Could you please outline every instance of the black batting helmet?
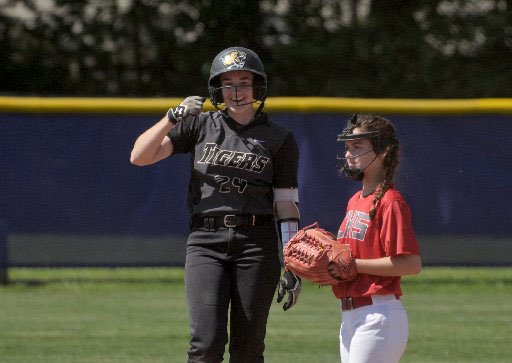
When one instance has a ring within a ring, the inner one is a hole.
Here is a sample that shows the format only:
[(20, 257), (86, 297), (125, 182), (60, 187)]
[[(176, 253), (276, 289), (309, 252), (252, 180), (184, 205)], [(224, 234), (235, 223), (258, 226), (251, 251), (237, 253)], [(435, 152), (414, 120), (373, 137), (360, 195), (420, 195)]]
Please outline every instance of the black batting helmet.
[(219, 53), (214, 59), (211, 66), (208, 87), (212, 104), (215, 106), (223, 102), (222, 91), (220, 81), (220, 75), (227, 72), (239, 70), (243, 70), (248, 71), (254, 74), (253, 89), (255, 101), (265, 102), (267, 92), (267, 76), (264, 70), (264, 66), (259, 57), (256, 53), (249, 49), (241, 47), (230, 47)]

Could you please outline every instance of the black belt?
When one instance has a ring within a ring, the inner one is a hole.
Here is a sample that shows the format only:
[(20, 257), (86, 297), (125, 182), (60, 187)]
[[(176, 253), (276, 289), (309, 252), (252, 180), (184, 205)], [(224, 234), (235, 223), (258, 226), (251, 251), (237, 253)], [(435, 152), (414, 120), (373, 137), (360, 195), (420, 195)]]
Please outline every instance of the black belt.
[(207, 230), (216, 229), (214, 228), (222, 227), (233, 228), (242, 226), (249, 227), (267, 224), (273, 222), (273, 215), (260, 215), (246, 214), (240, 215), (228, 214), (230, 215), (216, 216), (193, 216), (191, 222), (191, 227), (203, 227)]

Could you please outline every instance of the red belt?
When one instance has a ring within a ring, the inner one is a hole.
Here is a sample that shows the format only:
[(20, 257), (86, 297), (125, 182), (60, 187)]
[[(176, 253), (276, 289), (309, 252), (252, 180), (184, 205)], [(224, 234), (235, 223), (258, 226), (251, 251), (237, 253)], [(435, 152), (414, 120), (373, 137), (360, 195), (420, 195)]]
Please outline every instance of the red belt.
[(371, 297), (347, 297), (341, 299), (341, 307), (342, 311), (346, 311), (355, 309), (361, 307), (371, 305), (373, 304), (373, 301)]

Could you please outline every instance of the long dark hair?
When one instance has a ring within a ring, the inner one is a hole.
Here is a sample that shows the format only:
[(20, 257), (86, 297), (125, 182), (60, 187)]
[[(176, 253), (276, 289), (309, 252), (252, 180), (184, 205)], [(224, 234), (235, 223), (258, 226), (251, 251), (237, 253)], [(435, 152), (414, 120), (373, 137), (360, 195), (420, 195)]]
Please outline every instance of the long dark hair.
[(382, 199), (388, 189), (394, 185), (394, 180), (395, 172), (399, 164), (399, 142), (396, 136), (395, 128), (391, 122), (385, 118), (380, 116), (359, 114), (354, 128), (359, 128), (362, 132), (378, 131), (378, 136), (370, 138), (373, 147), (376, 154), (380, 154), (385, 153), (385, 157), (383, 161), (383, 165), (385, 170), (385, 175), (384, 179), (377, 187), (375, 191), (371, 209), (369, 213), (370, 219), (374, 219), (378, 202)]

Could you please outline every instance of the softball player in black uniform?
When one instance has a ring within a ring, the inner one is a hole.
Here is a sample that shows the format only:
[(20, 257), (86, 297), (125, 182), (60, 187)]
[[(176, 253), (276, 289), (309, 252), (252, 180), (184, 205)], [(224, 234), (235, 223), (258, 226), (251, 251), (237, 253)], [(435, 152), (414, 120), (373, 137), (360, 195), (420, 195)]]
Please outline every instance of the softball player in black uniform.
[(191, 337), (188, 362), (221, 362), (228, 339), (228, 319), (230, 336), (229, 342), (230, 362), (263, 362), (264, 342), (268, 314), (276, 287), (279, 283), (278, 302), (288, 296), (283, 308), (287, 310), (296, 303), (300, 290), (300, 280), (287, 271), (279, 280), (281, 268), (278, 251), (278, 236), (275, 227), (277, 221), (282, 242), (286, 243), (298, 228), (299, 217), (297, 183), (298, 149), (291, 131), (271, 121), (262, 111), (267, 91), (267, 78), (260, 58), (251, 50), (240, 47), (231, 47), (219, 53), (212, 62), (208, 86), (212, 103), (218, 110), (214, 112), (201, 112), (205, 98), (196, 96), (187, 97), (178, 107), (170, 109), (165, 117), (137, 138), (130, 158), (135, 165), (149, 165), (177, 153), (192, 153), (192, 164), (188, 195), (188, 200), (191, 217), (185, 268), (186, 291), (189, 307)]

